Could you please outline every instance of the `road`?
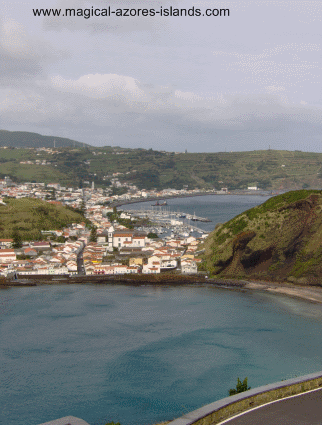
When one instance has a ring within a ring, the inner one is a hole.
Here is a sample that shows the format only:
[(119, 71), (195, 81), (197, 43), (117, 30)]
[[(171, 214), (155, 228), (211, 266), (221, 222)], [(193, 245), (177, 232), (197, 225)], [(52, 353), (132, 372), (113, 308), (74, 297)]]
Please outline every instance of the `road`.
[(77, 258), (77, 271), (78, 275), (85, 275), (83, 259), (83, 254), (84, 248), (78, 253)]
[(238, 416), (220, 423), (227, 425), (322, 425), (322, 389), (311, 391), (289, 398), (274, 402), (264, 406), (256, 408)]

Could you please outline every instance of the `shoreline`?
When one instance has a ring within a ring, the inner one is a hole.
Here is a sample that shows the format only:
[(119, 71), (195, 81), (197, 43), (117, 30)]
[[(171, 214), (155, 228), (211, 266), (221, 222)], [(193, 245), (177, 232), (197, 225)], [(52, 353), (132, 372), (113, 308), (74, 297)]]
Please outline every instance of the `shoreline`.
[(18, 281), (8, 281), (0, 283), (0, 289), (19, 287), (34, 287), (44, 285), (68, 285), (79, 284), (106, 285), (149, 286), (161, 287), (193, 285), (191, 286), (201, 287), (205, 285), (213, 286), (224, 289), (253, 291), (254, 290), (263, 291), (279, 295), (283, 295), (311, 302), (322, 304), (322, 287), (296, 285), (285, 282), (242, 280), (237, 279), (209, 278), (198, 275), (142, 275), (131, 277), (125, 275), (113, 276), (79, 276), (69, 277), (61, 276), (35, 275), (18, 279)]
[(243, 290), (256, 291), (263, 291), (278, 295), (284, 295), (293, 298), (304, 300), (310, 302), (322, 304), (322, 287), (315, 286), (311, 286), (295, 285), (291, 283), (287, 282), (265, 281), (248, 280), (228, 279), (215, 279), (218, 281), (215, 285), (229, 289), (234, 289), (238, 286), (235, 284), (239, 283), (238, 287)]
[(248, 290), (259, 290), (279, 295), (284, 295), (293, 298), (301, 299), (310, 302), (322, 304), (322, 287), (310, 286), (303, 286), (290, 284), (285, 282), (281, 283), (273, 282), (249, 281), (245, 284), (244, 288)]
[(151, 202), (155, 201), (176, 199), (196, 197), (197, 196), (225, 196), (229, 195), (250, 196), (266, 196), (271, 197), (275, 195), (265, 193), (260, 191), (256, 193), (246, 193), (242, 191), (238, 192), (237, 190), (236, 192), (232, 191), (227, 193), (221, 193), (207, 192), (205, 193), (201, 192), (193, 194), (187, 194), (172, 196), (173, 195), (168, 195), (161, 197), (150, 197), (143, 199), (130, 200), (118, 201), (113, 202), (108, 206), (113, 207), (118, 207), (138, 203)]

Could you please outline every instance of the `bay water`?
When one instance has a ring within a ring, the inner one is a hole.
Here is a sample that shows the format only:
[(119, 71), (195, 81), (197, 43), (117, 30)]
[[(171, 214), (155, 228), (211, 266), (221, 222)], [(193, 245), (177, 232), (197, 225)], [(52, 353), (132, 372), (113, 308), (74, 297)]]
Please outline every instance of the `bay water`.
[(194, 215), (194, 212), (198, 217), (208, 218), (212, 222), (193, 222), (193, 224), (206, 232), (209, 232), (213, 230), (216, 224), (225, 222), (231, 219), (237, 215), (266, 201), (270, 196), (252, 195), (207, 195), (205, 196), (190, 197), (167, 199), (167, 207), (155, 207), (151, 206), (156, 203), (149, 201), (120, 206), (119, 209), (127, 211), (134, 210), (159, 209), (168, 210), (172, 212), (185, 212), (183, 213)]
[[(219, 289), (210, 285), (173, 287), (94, 285), (90, 283), (86, 285), (54, 285), (0, 290), (0, 425), (35, 425), (67, 415), (80, 417), (92, 425), (104, 425), (109, 421), (119, 422), (123, 425), (152, 424), (159, 421), (172, 419), (228, 395), (228, 390), (236, 385), (237, 377), (248, 378), (249, 386), (254, 387), (322, 370), (322, 306), (278, 295), (255, 291)], [(249, 197), (249, 204), (243, 196), (245, 211), (256, 197)], [(197, 208), (198, 199), (194, 198), (196, 214), (202, 216), (202, 210)], [(225, 222), (223, 213), (218, 219)]]

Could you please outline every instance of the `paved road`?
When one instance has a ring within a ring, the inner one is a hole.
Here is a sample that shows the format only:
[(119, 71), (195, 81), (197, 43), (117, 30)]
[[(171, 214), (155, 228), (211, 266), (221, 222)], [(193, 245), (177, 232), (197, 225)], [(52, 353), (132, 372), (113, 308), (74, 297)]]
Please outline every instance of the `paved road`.
[(83, 255), (84, 247), (79, 253), (77, 256), (77, 271), (78, 275), (85, 275), (84, 268)]
[(250, 411), (242, 415), (223, 422), (226, 425), (322, 425), (322, 389), (302, 394), (298, 396), (276, 402)]

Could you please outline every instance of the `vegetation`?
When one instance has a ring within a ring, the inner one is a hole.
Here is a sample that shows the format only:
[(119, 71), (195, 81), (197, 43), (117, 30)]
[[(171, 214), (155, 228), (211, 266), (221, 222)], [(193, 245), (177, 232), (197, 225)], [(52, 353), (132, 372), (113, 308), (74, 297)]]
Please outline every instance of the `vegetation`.
[(43, 136), (37, 133), (28, 132), (22, 131), (12, 131), (0, 130), (0, 146), (13, 147), (49, 147), (53, 148), (55, 143), (55, 147), (64, 147), (68, 146), (72, 147), (79, 146), (83, 146), (83, 144), (79, 142), (70, 139), (53, 136)]
[(290, 192), (271, 198), (264, 203), (241, 214), (226, 223), (217, 226), (204, 243), (204, 257), (206, 270), (213, 276), (264, 279), (279, 281), (287, 280), (294, 283), (320, 285), (322, 273), (322, 191), (312, 190), (301, 190)]
[(121, 218), (122, 211), (116, 211), (116, 207), (114, 207), (113, 212), (111, 212), (107, 213), (107, 216), (110, 222), (112, 222), (115, 220), (120, 224), (124, 226), (129, 229), (133, 229), (135, 221), (130, 220), (132, 219)]
[(14, 246), (18, 248), (21, 244), (22, 240), (38, 240), (42, 239), (41, 230), (57, 230), (67, 226), (73, 222), (82, 222), (87, 220), (81, 214), (71, 211), (63, 206), (51, 204), (41, 200), (30, 198), (12, 199), (14, 198), (5, 198), (6, 205), (0, 205), (0, 238), (13, 238), (14, 242)]
[[(57, 137), (42, 136), (35, 133), (0, 131), (0, 177), (7, 174), (17, 181), (51, 182), (55, 181), (65, 185), (75, 185), (75, 181), (81, 187), (86, 187), (94, 181), (96, 187), (109, 187), (114, 173), (120, 173), (116, 176), (120, 181), (134, 184), (140, 188), (150, 189), (154, 188), (159, 189), (171, 187), (180, 189), (184, 187), (206, 189), (226, 187), (230, 189), (243, 189), (253, 185), (269, 190), (314, 188), (321, 187), (322, 167), (322, 154), (312, 153), (266, 150), (268, 151), (200, 153), (179, 153), (140, 149), (128, 149), (117, 147), (94, 147), (70, 140)], [(127, 190), (123, 187), (110, 186), (113, 194), (122, 194)], [(52, 152), (36, 149), (43, 146), (52, 148)], [(46, 165), (36, 164), (36, 160), (47, 160)], [(33, 164), (19, 163), (33, 160)], [(1, 146), (10, 147), (5, 149)]]
[(237, 381), (236, 389), (230, 389), (229, 392), (229, 396), (230, 396), (246, 391), (251, 389), (251, 387), (248, 387), (248, 382), (247, 384), (248, 379), (247, 377), (242, 381), (241, 382), (238, 376)]
[(90, 236), (90, 242), (97, 242), (97, 228), (96, 226), (92, 226)]
[(22, 247), (22, 240), (21, 235), (20, 235), (18, 230), (17, 227), (15, 227), (13, 228), (12, 237), (13, 241), (12, 246), (13, 248), (17, 249)]

